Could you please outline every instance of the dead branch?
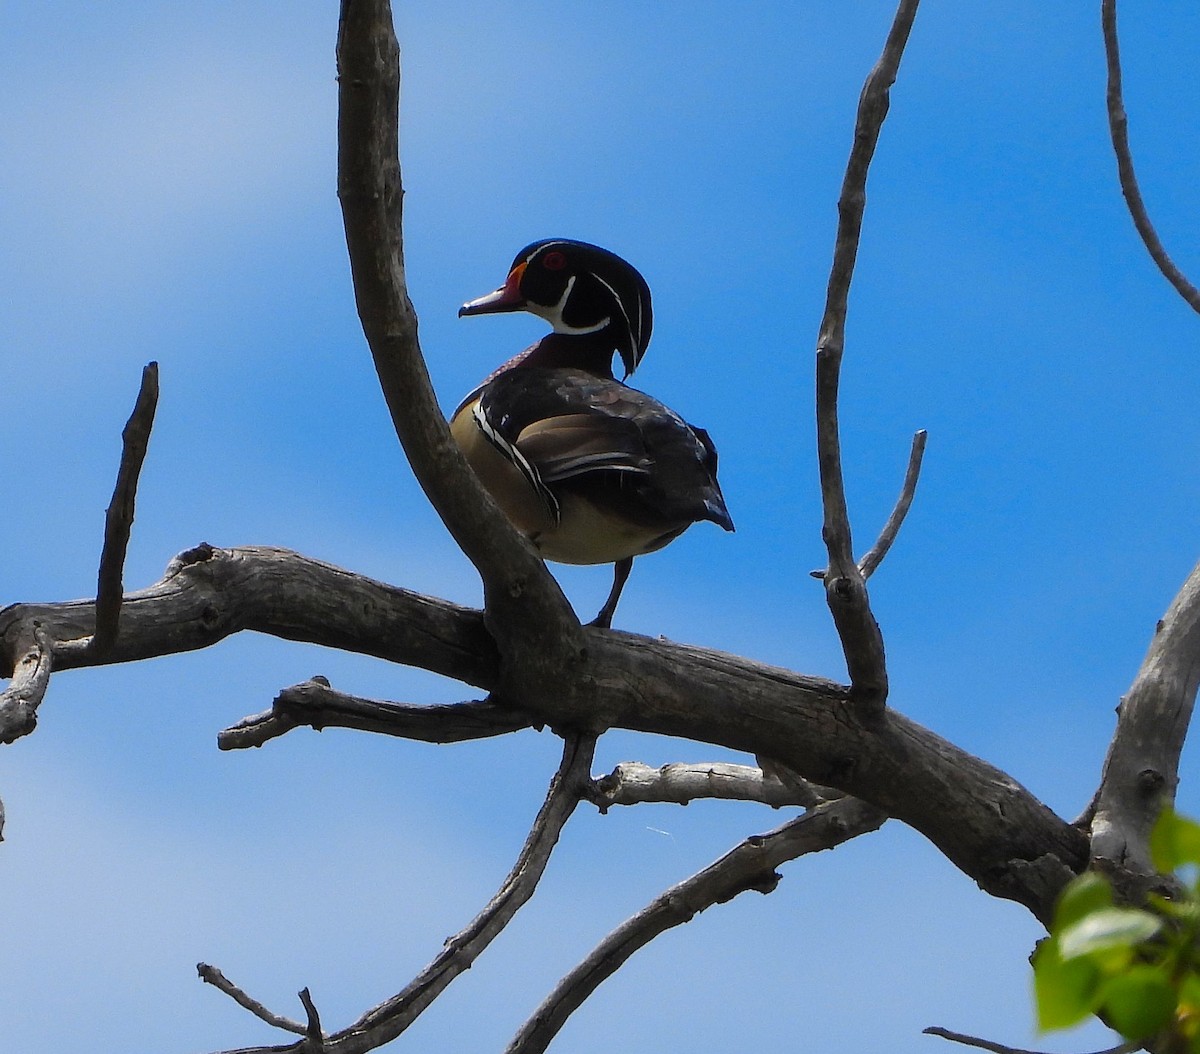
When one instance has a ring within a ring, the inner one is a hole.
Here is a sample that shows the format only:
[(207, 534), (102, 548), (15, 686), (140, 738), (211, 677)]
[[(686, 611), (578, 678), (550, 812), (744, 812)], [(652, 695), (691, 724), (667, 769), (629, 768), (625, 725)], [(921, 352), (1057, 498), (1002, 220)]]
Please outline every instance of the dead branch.
[(647, 803), (671, 803), (683, 805), (700, 798), (759, 802), (777, 808), (788, 806), (813, 807), (824, 800), (818, 789), (803, 781), (786, 783), (754, 766), (719, 763), (692, 764), (672, 763), (656, 768), (638, 762), (626, 762), (615, 767), (611, 773), (592, 780), (588, 798), (603, 813), (613, 806), (625, 806)]
[(828, 849), (881, 826), (887, 817), (877, 809), (855, 799), (842, 799), (819, 807), (771, 833), (746, 840), (710, 866), (664, 892), (607, 937), (560, 982), (513, 1039), (505, 1054), (541, 1054), (569, 1017), (605, 979), (612, 975), (633, 953), (670, 928), (681, 925), (714, 904), (723, 903), (748, 890), (770, 893), (781, 879), (774, 868), (802, 855)]
[(11, 743), (35, 730), (37, 718), (37, 710), (44, 699), (53, 665), (53, 646), (50, 632), (40, 619), (33, 618), (21, 627), (22, 632), (12, 635), (15, 657), (11, 665), (11, 684), (0, 695), (0, 743)]
[(1124, 199), (1136, 229), (1158, 269), (1184, 299), (1195, 311), (1200, 312), (1200, 292), (1177, 267), (1164, 248), (1150, 219), (1136, 178), (1128, 136), (1128, 124), (1123, 102), (1122, 76), (1118, 42), (1116, 0), (1102, 0), (1102, 30), (1104, 39), (1107, 70), (1107, 87), (1106, 100), (1110, 134), (1117, 162), (1119, 181)]
[(219, 549), (203, 543), (174, 557), (158, 584), (124, 596), (121, 637), (100, 657), (85, 645), (95, 626), (95, 602), (82, 600), (50, 604), (19, 604), (0, 609), (0, 677), (9, 676), (32, 642), (31, 627), (40, 622), (53, 645), (55, 670), (133, 661), (208, 647), (234, 633), (249, 630), (422, 667), (477, 687), (493, 687), (498, 679), (498, 657), (479, 611), (389, 585), (283, 549), (264, 547)]
[(838, 419), (838, 393), (849, 294), (865, 210), (867, 174), (888, 108), (890, 87), (894, 82), (920, 0), (901, 0), (879, 61), (868, 76), (860, 98), (853, 141), (838, 204), (839, 220), (825, 310), (818, 335), (816, 397), (818, 455), (824, 518), (822, 533), (830, 561), (824, 577), (827, 601), (842, 645), (855, 701), (863, 708), (864, 716), (878, 718), (884, 711), (888, 689), (883, 637), (872, 613), (863, 575), (855, 562), (842, 468)]
[(339, 77), (338, 184), (358, 310), (397, 435), (419, 483), (455, 539), (482, 576), (492, 631), (515, 655), (510, 667), (523, 683), (513, 694), (538, 693), (578, 644), (579, 623), (558, 586), (530, 544), (514, 529), (470, 470), (451, 437), (435, 397), (417, 339), (417, 320), (406, 290), (402, 245), (403, 193), (398, 150), (399, 53), (388, 0), (342, 0), (337, 53)]
[(225, 977), (221, 970), (206, 963), (197, 963), (197, 972), (201, 980), (216, 987), (256, 1017), (271, 1026), (303, 1036), (308, 1033), (305, 1025), (273, 1012)]
[(906, 474), (899, 497), (875, 544), (858, 563), (858, 569), (864, 580), (869, 579), (887, 554), (895, 540), (911, 506), (918, 481), (927, 439), (927, 431), (920, 430), (914, 434)]
[[(1040, 1054), (1040, 1052), (1013, 1047), (992, 1041), (959, 1033), (937, 1026), (931, 1026), (923, 1030), (923, 1034), (936, 1036), (954, 1042), (990, 1051), (994, 1054)], [(1098, 1054), (1132, 1054), (1143, 1047), (1141, 1043), (1127, 1042), (1095, 1053)]]
[[(1174, 802), (1180, 755), (1189, 726), (1200, 681), (1200, 565), (1196, 565), (1156, 628), (1148, 652), (1130, 689), (1119, 705), (1117, 724), (1104, 765), (1100, 784), (1091, 814), (1092, 860), (1107, 871), (1137, 876), (1151, 886), (1158, 881), (1148, 850), (1149, 833), (1162, 806)], [(1136, 898), (1146, 889), (1125, 891)]]
[[(517, 861), (497, 894), (469, 925), (447, 941), (442, 951), (404, 990), (369, 1011), (345, 1029), (326, 1036), (319, 1047), (313, 1047), (308, 1039), (286, 1049), (294, 1052), (320, 1050), (335, 1054), (358, 1054), (378, 1048), (403, 1033), (457, 976), (467, 969), (532, 896), (566, 822), (585, 793), (596, 740), (594, 736), (574, 735), (566, 737), (562, 760)], [(227, 1054), (266, 1054), (282, 1049), (265, 1047), (223, 1052)], [(309, 1028), (305, 1030), (310, 1036), (314, 1021), (311, 1014)]]
[(486, 699), (441, 705), (420, 705), (378, 701), (348, 695), (335, 690), (320, 676), (280, 691), (269, 711), (246, 718), (218, 734), (218, 746), (222, 751), (257, 747), (298, 727), (309, 727), (318, 731), (331, 727), (354, 729), (433, 743), (451, 743), (497, 736), (531, 727), (533, 723), (531, 716)]
[(123, 575), (126, 554), (135, 513), (137, 487), (153, 424), (159, 391), (157, 362), (151, 362), (144, 368), (139, 392), (131, 415), (122, 433), (122, 453), (112, 499), (106, 511), (105, 531), (98, 574), (95, 630), (90, 642), (90, 648), (98, 653), (106, 651), (116, 639), (124, 590)]
[[(584, 706), (598, 728), (618, 727), (679, 737), (769, 758), (806, 779), (863, 798), (920, 831), (990, 893), (1019, 901), (1046, 919), (1059, 888), (1088, 861), (1086, 837), (1052, 813), (1015, 780), (892, 710), (882, 725), (862, 719), (843, 685), (724, 653), (621, 632), (584, 629), (587, 649), (574, 666), (574, 696), (556, 711), (552, 696), (522, 710), (555, 727), (569, 727)], [(120, 638), (100, 659), (71, 641), (91, 633), (95, 605), (88, 601), (14, 606), (0, 610), (0, 676), (10, 671), (29, 647), (31, 627), (40, 621), (53, 650), (54, 669), (132, 661), (207, 646), (234, 632), (247, 629), (370, 655), (438, 672), (491, 692), (493, 702), (506, 707), (512, 698), (500, 690), (499, 659), (480, 612), (382, 584), (284, 550), (252, 548), (221, 550), (201, 545), (173, 561), (159, 584), (125, 596)]]

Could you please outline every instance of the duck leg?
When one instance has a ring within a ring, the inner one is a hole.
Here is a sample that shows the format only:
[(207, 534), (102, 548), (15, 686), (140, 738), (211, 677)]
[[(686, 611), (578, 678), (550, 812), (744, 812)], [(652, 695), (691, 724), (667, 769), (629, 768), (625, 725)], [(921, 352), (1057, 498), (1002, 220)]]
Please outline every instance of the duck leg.
[(611, 628), (611, 623), (622, 591), (631, 571), (633, 563), (633, 557), (628, 557), (618, 561), (614, 565), (614, 578), (612, 587), (608, 596), (596, 617), (588, 625), (604, 628)]

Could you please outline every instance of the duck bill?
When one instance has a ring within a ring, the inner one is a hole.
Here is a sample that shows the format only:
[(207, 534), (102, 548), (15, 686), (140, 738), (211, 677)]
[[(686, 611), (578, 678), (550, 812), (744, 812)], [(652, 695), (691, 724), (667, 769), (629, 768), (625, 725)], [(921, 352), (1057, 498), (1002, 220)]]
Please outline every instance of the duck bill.
[(528, 303), (520, 292), (519, 285), (526, 266), (522, 263), (511, 271), (502, 287), (491, 293), (461, 305), (458, 313), (459, 317), (493, 313), (513, 312), (525, 309)]

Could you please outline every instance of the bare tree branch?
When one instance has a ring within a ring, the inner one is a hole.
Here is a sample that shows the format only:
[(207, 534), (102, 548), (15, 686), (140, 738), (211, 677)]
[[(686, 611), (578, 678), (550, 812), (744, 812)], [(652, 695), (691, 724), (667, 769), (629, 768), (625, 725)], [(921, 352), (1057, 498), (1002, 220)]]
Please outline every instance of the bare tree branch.
[(297, 993), (306, 1012), (307, 1025), (306, 1034), (309, 1044), (308, 1049), (315, 1054), (319, 1054), (325, 1050), (324, 1037), (319, 1014), (307, 986)]
[(144, 368), (139, 392), (131, 415), (122, 433), (123, 446), (114, 492), (106, 513), (104, 539), (99, 567), (96, 603), (96, 626), (89, 647), (98, 654), (106, 651), (116, 639), (124, 589), (123, 576), (125, 559), (135, 513), (136, 491), (153, 424), (159, 391), (157, 362), (151, 362)]
[(419, 483), (451, 533), (482, 576), (492, 631), (521, 657), (510, 666), (522, 676), (522, 690), (533, 689), (578, 646), (579, 623), (546, 566), (490, 498), (460, 454), (437, 403), (419, 347), (416, 316), (406, 290), (402, 237), (403, 192), (398, 154), (399, 53), (388, 0), (343, 0), (338, 35), (339, 111), (338, 195), (341, 202), (358, 310), (397, 434)]
[(41, 621), (54, 648), (55, 670), (132, 661), (207, 647), (236, 632), (250, 630), (422, 667), (477, 687), (493, 688), (498, 680), (498, 656), (479, 611), (389, 585), (283, 549), (264, 547), (220, 549), (202, 543), (172, 559), (160, 583), (124, 596), (121, 636), (102, 657), (85, 646), (96, 622), (94, 601), (12, 605), (0, 610), (0, 677), (8, 676), (32, 642), (31, 627)]
[(773, 869), (796, 857), (830, 848), (880, 827), (887, 817), (881, 811), (855, 799), (842, 799), (819, 807), (771, 833), (746, 840), (710, 866), (669, 889), (606, 937), (579, 965), (566, 975), (520, 1030), (506, 1050), (506, 1054), (541, 1054), (569, 1017), (601, 983), (619, 969), (630, 956), (666, 930), (690, 921), (695, 915), (713, 905), (723, 903), (748, 890), (770, 893), (781, 878)]
[(303, 1036), (307, 1035), (307, 1027), (303, 1024), (274, 1013), (224, 976), (221, 970), (208, 964), (202, 962), (197, 964), (197, 971), (201, 980), (219, 989), (256, 1017), (271, 1026)]
[(1120, 186), (1134, 225), (1156, 266), (1182, 297), (1195, 311), (1200, 312), (1200, 292), (1176, 266), (1164, 248), (1150, 219), (1136, 178), (1128, 136), (1127, 117), (1123, 102), (1122, 79), (1117, 28), (1116, 0), (1102, 0), (1102, 24), (1107, 66), (1107, 109), (1110, 134), (1117, 162)]
[(920, 0), (901, 0), (879, 61), (868, 76), (860, 98), (853, 143), (838, 204), (839, 220), (825, 308), (818, 337), (816, 390), (818, 455), (824, 516), (823, 535), (830, 563), (824, 577), (827, 601), (843, 648), (855, 701), (862, 707), (865, 716), (878, 718), (884, 711), (888, 689), (885, 654), (881, 632), (871, 611), (864, 578), (855, 562), (842, 468), (838, 419), (838, 393), (849, 295), (866, 202), (865, 187), (869, 168), (889, 104), (889, 96)]
[(572, 735), (565, 737), (562, 760), (515, 865), (497, 893), (470, 925), (448, 940), (433, 961), (404, 990), (370, 1010), (346, 1028), (323, 1037), (318, 1046), (312, 1042), (315, 1012), (310, 1013), (309, 1026), (301, 1029), (308, 1038), (293, 1046), (241, 1048), (221, 1054), (274, 1054), (281, 1051), (301, 1052), (322, 1051), (331, 1054), (362, 1054), (386, 1044), (406, 1030), (458, 975), (466, 971), (533, 894), (563, 828), (586, 791), (596, 738), (589, 735)]
[(384, 702), (347, 695), (332, 689), (324, 678), (318, 676), (280, 692), (269, 711), (246, 718), (218, 734), (218, 746), (222, 751), (257, 747), (298, 727), (310, 727), (318, 731), (331, 727), (354, 729), (434, 743), (450, 743), (497, 736), (531, 727), (534, 719), (518, 710), (485, 700), (438, 705), (419, 705)]
[(900, 495), (893, 510), (873, 547), (858, 563), (858, 569), (864, 580), (869, 579), (887, 554), (896, 538), (911, 506), (918, 481), (927, 439), (927, 431), (920, 430), (914, 434), (905, 477)]
[(53, 647), (50, 634), (41, 620), (34, 618), (22, 627), (23, 632), (14, 635), (14, 644), (19, 650), (11, 668), (12, 681), (7, 689), (0, 693), (0, 743), (11, 743), (35, 730), (37, 718), (37, 710), (44, 699), (53, 665)]
[(638, 762), (627, 762), (616, 766), (610, 774), (592, 780), (587, 798), (603, 812), (614, 806), (626, 806), (645, 803), (673, 803), (683, 805), (700, 798), (711, 798), (759, 802), (775, 808), (790, 806), (812, 807), (824, 801), (819, 789), (802, 781), (787, 783), (766, 774), (760, 767), (725, 763), (685, 764), (673, 763), (656, 768)]
[[(955, 1032), (941, 1027), (934, 1026), (923, 1029), (923, 1034), (932, 1035), (958, 1043), (994, 1052), (994, 1054), (1041, 1054), (1038, 1052), (1009, 1046), (992, 1041)], [(1136, 1042), (1127, 1042), (1095, 1053), (1098, 1054), (1129, 1054), (1140, 1049), (1143, 1044)]]
[(862, 719), (845, 686), (724, 653), (621, 632), (585, 628), (586, 659), (560, 675), (578, 678), (560, 711), (549, 697), (534, 711), (503, 690), (495, 646), (477, 611), (391, 587), (280, 549), (256, 548), (221, 550), (202, 545), (173, 560), (162, 582), (124, 598), (121, 635), (108, 654), (99, 659), (70, 640), (87, 636), (95, 622), (92, 602), (12, 606), (0, 611), (0, 676), (7, 675), (29, 648), (31, 627), (39, 621), (52, 645), (54, 669), (129, 661), (207, 646), (238, 630), (249, 629), (418, 666), (485, 689), (497, 705), (513, 706), (555, 727), (571, 727), (583, 706), (598, 727), (619, 727), (679, 737), (769, 758), (810, 781), (863, 798), (923, 833), (988, 892), (1023, 903), (1046, 920), (1058, 890), (1088, 859), (1086, 836), (1055, 815), (1012, 778), (891, 710), (883, 724)]
[[(1148, 851), (1149, 833), (1163, 805), (1174, 802), (1180, 755), (1189, 726), (1200, 681), (1200, 563), (1193, 570), (1157, 627), (1144, 661), (1130, 689), (1118, 707), (1118, 719), (1091, 814), (1092, 860), (1110, 873), (1117, 869), (1124, 876), (1137, 876), (1151, 887), (1159, 882)], [(1145, 890), (1124, 890), (1137, 899)]]

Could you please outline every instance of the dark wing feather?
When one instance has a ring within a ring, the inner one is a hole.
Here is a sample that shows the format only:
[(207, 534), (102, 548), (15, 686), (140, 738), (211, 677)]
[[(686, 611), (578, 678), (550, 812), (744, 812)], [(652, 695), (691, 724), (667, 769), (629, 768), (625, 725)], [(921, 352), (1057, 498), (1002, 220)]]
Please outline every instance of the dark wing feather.
[(540, 420), (524, 428), (517, 437), (515, 445), (531, 463), (537, 465), (542, 481), (548, 484), (598, 470), (645, 474), (649, 472), (653, 463), (646, 453), (640, 431), (634, 422), (602, 414), (570, 413)]
[(716, 451), (704, 430), (693, 427), (657, 400), (616, 380), (569, 368), (522, 368), (504, 372), (484, 386), (479, 407), (497, 433), (520, 450), (545, 485), (607, 488), (633, 516), (650, 521), (682, 525), (699, 520), (710, 520), (729, 530), (734, 529), (716, 478)]

